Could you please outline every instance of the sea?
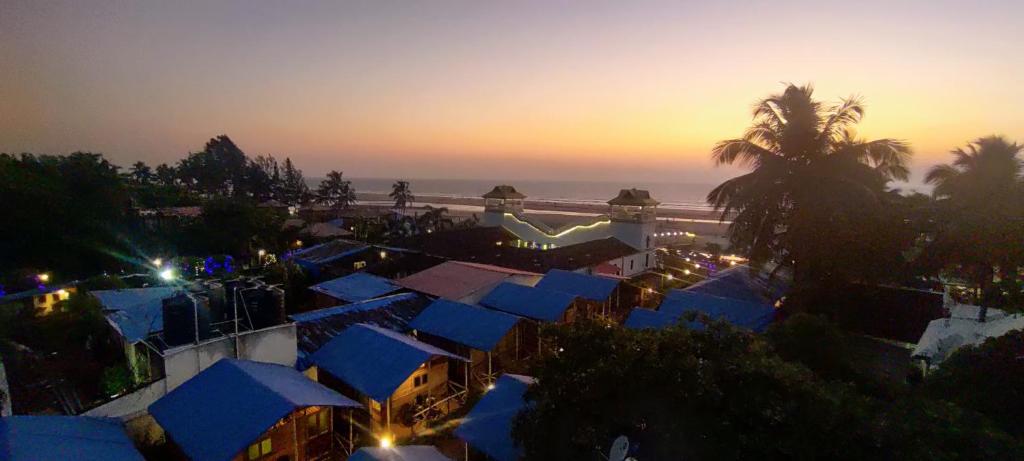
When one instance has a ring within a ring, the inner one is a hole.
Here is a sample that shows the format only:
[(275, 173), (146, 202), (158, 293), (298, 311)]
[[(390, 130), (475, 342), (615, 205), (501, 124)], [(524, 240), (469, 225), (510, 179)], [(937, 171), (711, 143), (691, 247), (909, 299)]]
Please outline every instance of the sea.
[[(488, 180), (466, 179), (409, 179), (412, 195), (427, 196), (438, 196), (456, 198), (478, 198), (498, 184), (509, 184), (532, 200), (551, 202), (563, 202), (573, 204), (603, 204), (616, 196), (621, 189), (635, 188), (649, 190), (652, 196), (661, 202), (660, 208), (703, 211), (711, 209), (706, 202), (707, 193), (716, 185), (708, 184), (653, 182), (568, 181), (514, 180), (492, 179)], [(350, 178), (357, 193), (390, 193), (394, 179), (376, 178)], [(320, 182), (320, 178), (309, 178), (307, 182), (313, 187)]]

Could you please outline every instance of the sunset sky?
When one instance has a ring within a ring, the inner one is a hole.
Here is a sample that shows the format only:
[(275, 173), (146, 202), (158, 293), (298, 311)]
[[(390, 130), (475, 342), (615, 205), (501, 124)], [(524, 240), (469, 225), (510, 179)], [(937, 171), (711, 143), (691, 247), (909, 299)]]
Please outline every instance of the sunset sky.
[(948, 158), (947, 151), (979, 136), (996, 133), (1024, 143), (1024, 1), (759, 1), (639, 2), (339, 1), (135, 2), (0, 0), (0, 152), (66, 153), (75, 150), (101, 151), (120, 164), (174, 162), (215, 135), (227, 133), (248, 153), (289, 156), (311, 177), (335, 168), (360, 177), (622, 180), (712, 182), (736, 173), (735, 169), (713, 169), (708, 152), (715, 141), (740, 134), (749, 122), (753, 101), (783, 88), (781, 82), (814, 83), (818, 97), (829, 101), (852, 94), (864, 95), (869, 109), (860, 133), (867, 137), (900, 137), (913, 143), (915, 174)]

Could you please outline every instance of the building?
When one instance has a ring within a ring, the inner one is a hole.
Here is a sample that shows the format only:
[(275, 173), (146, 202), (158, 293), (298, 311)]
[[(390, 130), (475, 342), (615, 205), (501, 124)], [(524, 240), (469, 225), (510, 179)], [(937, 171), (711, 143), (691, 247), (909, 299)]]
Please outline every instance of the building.
[(475, 405), (455, 430), (454, 434), (465, 443), (471, 451), (466, 461), (480, 461), (486, 458), (495, 461), (519, 461), (523, 456), (523, 449), (512, 439), (512, 425), (518, 413), (529, 406), (524, 397), (529, 386), (536, 382), (532, 377), (507, 374), (500, 377), (492, 390), (488, 391)]
[(366, 447), (356, 450), (347, 461), (451, 461), (451, 459), (445, 456), (432, 446), (418, 445), (408, 445), (406, 446), (378, 447)]
[(41, 285), (34, 289), (11, 294), (0, 297), (0, 306), (7, 304), (21, 304), (26, 307), (34, 309), (38, 314), (45, 315), (49, 314), (58, 303), (69, 299), (71, 294), (77, 292), (77, 288), (72, 284), (67, 284), (52, 286), (45, 286)]
[(402, 293), (369, 300), (296, 314), (289, 316), (296, 324), (298, 347), (298, 358), (296, 367), (303, 369), (310, 367), (309, 357), (332, 339), (350, 327), (357, 324), (367, 324), (401, 333), (409, 331), (408, 324), (422, 312), (431, 301), (426, 297), (417, 293)]
[(620, 275), (631, 276), (657, 266), (654, 253), (658, 201), (654, 200), (646, 190), (622, 189), (618, 196), (608, 201), (609, 214), (592, 217), (583, 222), (554, 228), (524, 213), (523, 202), (526, 196), (507, 185), (500, 185), (484, 195), (485, 208), (482, 220), (483, 225), (503, 228), (518, 237), (517, 246), (543, 249), (563, 247), (598, 240), (613, 238), (632, 247), (634, 252), (629, 257), (617, 258)]
[(87, 415), (130, 419), (145, 416), (147, 406), (223, 358), (245, 359), (293, 367), (296, 362), (296, 328), (284, 316), (284, 298), (281, 290), (245, 280), (234, 280), (226, 282), (192, 286), (189, 290), (181, 287), (160, 287), (94, 291), (90, 293), (103, 304), (106, 318), (123, 345), (136, 390), (87, 411)]
[(371, 432), (371, 436), (384, 440), (403, 438), (422, 432), (428, 422), (446, 415), (466, 397), (466, 383), (454, 383), (449, 380), (449, 362), (467, 363), (464, 358), (397, 332), (370, 325), (358, 324), (346, 329), (327, 343), (309, 358), (314, 368), (307, 371), (319, 381), (362, 403), (369, 413), (359, 422)]
[(371, 260), (372, 247), (362, 242), (341, 239), (337, 239), (296, 251), (286, 256), (309, 273), (315, 279), (322, 279), (323, 274), (330, 268), (339, 269), (346, 274), (364, 268)]
[(676, 318), (681, 318), (685, 313), (692, 312), (705, 315), (712, 320), (723, 320), (733, 325), (759, 333), (764, 332), (775, 319), (776, 309), (768, 305), (737, 299), (727, 298), (686, 290), (670, 290), (660, 305), (658, 311)]
[(555, 269), (550, 271), (536, 284), (536, 288), (570, 294), (581, 301), (577, 306), (580, 315), (590, 318), (600, 317), (619, 322), (625, 319), (627, 314), (621, 301), (620, 279), (603, 275), (592, 275)]
[(931, 320), (911, 354), (912, 358), (922, 361), (926, 370), (937, 367), (957, 350), (965, 346), (982, 344), (987, 339), (1002, 336), (1013, 330), (1024, 330), (1024, 314), (1009, 314), (1001, 310), (988, 308), (984, 322), (980, 320), (980, 306), (956, 304), (949, 308), (950, 317)]
[[(417, 332), (417, 338), (469, 359), (470, 384), (481, 389), (485, 389), (494, 383), (498, 376), (525, 356), (527, 347), (522, 341), (520, 330), (520, 318), (511, 314), (443, 299), (435, 301), (408, 325)], [(458, 382), (465, 382), (458, 375), (464, 371), (456, 369), (452, 380)]]
[(132, 441), (127, 435), (121, 422), (113, 419), (76, 416), (10, 416), (0, 418), (0, 460), (11, 461), (63, 460), (90, 461), (143, 461), (143, 457), (135, 447)]
[(576, 296), (571, 294), (542, 288), (520, 285), (512, 283), (502, 283), (481, 299), (480, 304), (487, 307), (530, 319), (539, 322), (564, 323), (571, 323), (577, 316), (575, 305), (577, 300)]
[(428, 295), (470, 304), (474, 304), (499, 284), (507, 282), (533, 286), (540, 278), (540, 274), (484, 264), (449, 261), (395, 281), (399, 286)]
[(335, 434), (351, 434), (350, 410), (358, 408), (359, 404), (311, 380), (293, 368), (280, 365), (240, 360), (222, 359), (151, 405), (149, 410), (168, 438), (185, 455), (194, 461), (292, 460), (315, 460), (338, 455), (351, 447), (339, 443)]
[(356, 273), (319, 283), (309, 288), (315, 292), (314, 303), (318, 308), (334, 306), (347, 303), (358, 302), (380, 297), (403, 289), (388, 279), (363, 272)]

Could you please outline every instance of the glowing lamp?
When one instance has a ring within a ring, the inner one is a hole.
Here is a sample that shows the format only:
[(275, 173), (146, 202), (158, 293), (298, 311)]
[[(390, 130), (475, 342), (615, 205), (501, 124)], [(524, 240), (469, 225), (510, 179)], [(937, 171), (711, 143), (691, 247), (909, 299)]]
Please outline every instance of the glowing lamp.
[(390, 436), (386, 435), (382, 435), (379, 440), (379, 444), (381, 448), (389, 448), (391, 447), (393, 442)]
[(175, 273), (173, 269), (168, 268), (160, 272), (159, 275), (160, 278), (166, 281), (170, 281), (174, 279), (175, 277)]
[(162, 266), (163, 262), (161, 258), (155, 258), (152, 262), (153, 265), (158, 268)]
[(38, 280), (41, 282), (48, 282), (51, 276), (47, 273), (42, 273), (37, 275)]

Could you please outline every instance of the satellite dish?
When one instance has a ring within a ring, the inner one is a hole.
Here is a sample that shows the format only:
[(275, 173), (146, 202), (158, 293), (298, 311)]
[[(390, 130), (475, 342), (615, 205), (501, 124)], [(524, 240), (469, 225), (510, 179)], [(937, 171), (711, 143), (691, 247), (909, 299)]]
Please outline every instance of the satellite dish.
[(609, 461), (625, 461), (629, 448), (629, 442), (627, 436), (620, 436), (614, 440), (608, 455)]

